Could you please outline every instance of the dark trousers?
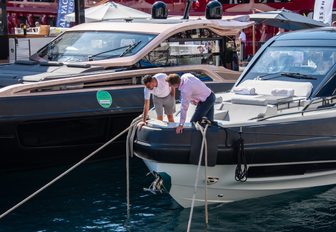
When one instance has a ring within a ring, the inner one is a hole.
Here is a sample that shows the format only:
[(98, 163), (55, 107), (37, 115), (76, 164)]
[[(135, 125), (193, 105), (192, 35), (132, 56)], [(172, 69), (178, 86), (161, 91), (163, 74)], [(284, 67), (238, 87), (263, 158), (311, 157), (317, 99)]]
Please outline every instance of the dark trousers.
[(201, 117), (206, 117), (208, 120), (213, 121), (214, 117), (214, 105), (216, 98), (214, 93), (212, 91), (211, 93), (204, 102), (199, 102), (193, 115), (191, 119), (191, 122), (196, 122), (201, 120), (203, 118)]
[(240, 55), (241, 61), (242, 61), (246, 59), (246, 44), (243, 42), (241, 42), (241, 49), (240, 47), (241, 51), (240, 49), (241, 54)]

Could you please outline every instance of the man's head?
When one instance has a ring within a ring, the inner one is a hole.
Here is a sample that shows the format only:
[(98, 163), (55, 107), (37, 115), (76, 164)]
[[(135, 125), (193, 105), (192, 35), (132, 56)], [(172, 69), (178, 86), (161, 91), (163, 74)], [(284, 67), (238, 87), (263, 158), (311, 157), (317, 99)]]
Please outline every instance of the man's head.
[(155, 87), (156, 87), (156, 83), (155, 78), (154, 78), (150, 75), (146, 75), (142, 78), (142, 82), (145, 86), (147, 88), (151, 90)]
[(176, 88), (178, 88), (180, 84), (181, 80), (179, 75), (177, 74), (170, 74), (166, 79), (167, 83), (168, 81), (169, 86)]

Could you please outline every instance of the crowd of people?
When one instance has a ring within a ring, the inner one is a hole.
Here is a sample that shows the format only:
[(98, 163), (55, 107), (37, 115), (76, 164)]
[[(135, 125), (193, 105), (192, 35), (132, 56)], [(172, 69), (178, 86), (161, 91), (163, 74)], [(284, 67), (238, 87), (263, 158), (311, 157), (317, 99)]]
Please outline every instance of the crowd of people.
[(29, 14), (25, 17), (26, 16), (19, 16), (19, 17), (14, 13), (10, 14), (8, 14), (7, 19), (8, 33), (11, 34), (15, 34), (15, 28), (20, 28), (24, 30), (28, 28), (37, 27), (38, 27), (41, 25), (50, 25), (50, 21), (49, 17), (45, 14), (44, 14), (40, 17), (35, 17), (31, 14)]

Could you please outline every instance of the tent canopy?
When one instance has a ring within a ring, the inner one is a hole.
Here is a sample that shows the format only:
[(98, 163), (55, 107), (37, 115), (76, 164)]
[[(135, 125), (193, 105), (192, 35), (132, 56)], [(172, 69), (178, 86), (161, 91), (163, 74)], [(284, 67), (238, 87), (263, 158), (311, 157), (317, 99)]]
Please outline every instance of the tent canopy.
[(254, 21), (258, 23), (264, 23), (264, 24), (276, 27), (283, 28), (287, 30), (297, 30), (318, 27), (329, 26), (328, 25), (305, 16), (286, 10), (277, 10), (275, 11), (271, 11), (252, 14), (249, 15), (250, 19), (250, 20)]
[[(150, 14), (141, 11), (113, 2), (108, 2), (104, 4), (103, 4), (93, 7), (85, 9), (85, 22), (93, 22), (112, 19), (136, 18), (149, 18)], [(69, 22), (75, 22), (75, 13), (72, 13), (65, 16), (65, 20)]]
[(255, 1), (254, 0), (250, 0), (248, 4), (238, 4), (232, 7), (226, 9), (225, 12), (240, 13), (248, 13), (264, 11), (269, 11), (274, 10), (276, 9), (265, 4), (259, 3), (255, 3)]

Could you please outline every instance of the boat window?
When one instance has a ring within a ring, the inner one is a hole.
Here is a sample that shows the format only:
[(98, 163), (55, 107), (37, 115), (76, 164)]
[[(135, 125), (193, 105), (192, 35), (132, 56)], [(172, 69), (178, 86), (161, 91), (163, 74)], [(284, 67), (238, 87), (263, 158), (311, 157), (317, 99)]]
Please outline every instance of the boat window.
[(317, 95), (317, 97), (321, 97), (336, 96), (336, 72), (331, 79), (324, 84), (324, 85)]
[(37, 53), (40, 57), (50, 61), (67, 62), (81, 62), (91, 60), (99, 60), (122, 56), (128, 56), (133, 55), (143, 48), (148, 43), (155, 37), (155, 35), (134, 33), (114, 32), (73, 31), (71, 32), (66, 32), (43, 48)]
[[(108, 79), (101, 79), (91, 80), (85, 81), (81, 83), (72, 84), (54, 85), (32, 89), (31, 88), (30, 93), (52, 92), (59, 91), (70, 91), (94, 88), (125, 86), (136, 85), (142, 85), (142, 79), (144, 75), (135, 75), (137, 76), (121, 77), (115, 77)], [(182, 75), (185, 73), (191, 73), (203, 81), (213, 81), (213, 79), (207, 74), (203, 72), (199, 71), (194, 71), (186, 70), (182, 72), (173, 72)], [(157, 73), (148, 73), (153, 75)], [(168, 75), (172, 72), (167, 72)]]
[(98, 80), (93, 80), (87, 81), (80, 83), (74, 84), (52, 85), (53, 86), (42, 87), (30, 90), (31, 93), (49, 92), (52, 91), (60, 91), (73, 90), (86, 88), (109, 87), (117, 86), (136, 85), (140, 85), (141, 83), (142, 78), (141, 74), (136, 76), (126, 77), (117, 77), (109, 79)]
[[(268, 77), (265, 79), (275, 79), (279, 80), (302, 81), (306, 82), (309, 81), (316, 87), (320, 83), (336, 63), (336, 48), (334, 47), (268, 47), (264, 52), (252, 68), (246, 74), (243, 80), (250, 79), (258, 79)], [(308, 80), (304, 78), (290, 79), (290, 77), (285, 75), (279, 75), (282, 73), (290, 73), (301, 74), (314, 77)]]
[(175, 34), (163, 42), (145, 57), (140, 61), (139, 66), (143, 67), (164, 66), (184, 65), (199, 64), (223, 65), (223, 50), (224, 39), (220, 36), (213, 32), (207, 29), (196, 29), (183, 32)]

